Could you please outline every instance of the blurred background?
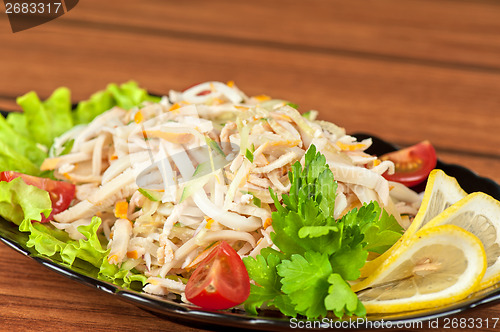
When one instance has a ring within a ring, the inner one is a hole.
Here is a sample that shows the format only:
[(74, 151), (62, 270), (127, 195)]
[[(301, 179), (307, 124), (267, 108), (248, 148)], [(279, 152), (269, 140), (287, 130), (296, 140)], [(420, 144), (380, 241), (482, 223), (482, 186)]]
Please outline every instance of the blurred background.
[(58, 86), (70, 87), (73, 101), (85, 99), (111, 82), (118, 83), (134, 80), (152, 93), (165, 94), (171, 89), (180, 90), (206, 80), (232, 81), (250, 96), (264, 94), (296, 103), (302, 112), (314, 109), (320, 111), (320, 118), (332, 121), (347, 129), (348, 133), (366, 132), (404, 147), (428, 139), (433, 144), (442, 160), (463, 165), (500, 183), (500, 0), (365, 0), (349, 1), (334, 0), (176, 1), (152, 0), (147, 1), (87, 0), (80, 2), (70, 11), (53, 21), (21, 32), (13, 33), (4, 10), (0, 14), (0, 109), (17, 111), (16, 97), (34, 89), (44, 99)]

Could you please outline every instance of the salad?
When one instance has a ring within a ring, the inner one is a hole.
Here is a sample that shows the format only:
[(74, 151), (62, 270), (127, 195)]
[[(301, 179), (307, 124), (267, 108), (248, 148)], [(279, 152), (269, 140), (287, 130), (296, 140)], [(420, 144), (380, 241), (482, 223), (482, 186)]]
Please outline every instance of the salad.
[(69, 89), (59, 88), (44, 102), (33, 91), (17, 99), (25, 113), (14, 113), (0, 120), (0, 215), (18, 225), (20, 230), (29, 233), (28, 246), (45, 256), (57, 255), (68, 266), (81, 259), (99, 268), (99, 278), (124, 286), (140, 281), (144, 292), (173, 298), (209, 309), (225, 309), (240, 305), (254, 315), (262, 308), (279, 309), (284, 315), (317, 318), (333, 314), (338, 317), (366, 315), (365, 307), (351, 287), (359, 278), (366, 262), (384, 253), (396, 243), (418, 212), (423, 197), (408, 187), (423, 182), (436, 163), (434, 150), (428, 142), (379, 158), (364, 152), (370, 147), (371, 139), (359, 141), (335, 124), (317, 119), (316, 110), (301, 114), (293, 103), (264, 96), (247, 96), (233, 83), (207, 82), (160, 97), (152, 96), (132, 82), (120, 86), (113, 84), (72, 108)]

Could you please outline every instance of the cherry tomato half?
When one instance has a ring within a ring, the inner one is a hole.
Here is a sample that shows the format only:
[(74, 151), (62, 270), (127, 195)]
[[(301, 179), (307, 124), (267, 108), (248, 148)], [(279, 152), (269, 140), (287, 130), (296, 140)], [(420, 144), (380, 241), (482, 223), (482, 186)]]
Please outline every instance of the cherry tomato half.
[(5, 181), (9, 182), (17, 177), (21, 177), (26, 184), (35, 186), (48, 192), (52, 203), (52, 209), (51, 214), (46, 218), (43, 214), (41, 222), (47, 222), (53, 219), (53, 215), (57, 214), (67, 209), (75, 196), (75, 185), (73, 184), (62, 181), (57, 181), (46, 178), (36, 177), (12, 171), (5, 171), (0, 173), (0, 181)]
[(395, 173), (391, 175), (384, 173), (384, 177), (388, 180), (398, 182), (410, 187), (414, 186), (424, 181), (432, 170), (436, 167), (437, 161), (436, 153), (434, 148), (429, 141), (424, 141), (415, 145), (396, 151), (384, 155), (379, 158), (382, 160), (390, 160), (394, 162), (395, 166)]
[(250, 283), (248, 274), (244, 264), (235, 250), (227, 243), (227, 242), (223, 241), (199, 264), (189, 279), (185, 289), (186, 298), (191, 302), (203, 308), (215, 310), (230, 308), (243, 302), (248, 298), (250, 290)]

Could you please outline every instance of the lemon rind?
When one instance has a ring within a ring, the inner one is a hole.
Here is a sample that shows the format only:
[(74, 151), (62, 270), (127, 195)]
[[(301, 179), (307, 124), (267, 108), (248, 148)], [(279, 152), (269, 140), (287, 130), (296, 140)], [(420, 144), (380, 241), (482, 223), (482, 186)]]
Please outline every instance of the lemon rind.
[[(442, 226), (429, 227), (420, 230), (416, 233), (414, 238), (398, 250), (386, 261), (381, 266), (374, 274), (362, 282), (367, 286), (372, 285), (396, 268), (389, 269), (399, 258), (408, 253), (408, 248), (419, 241), (423, 241), (420, 248), (424, 246), (426, 240), (432, 243), (432, 237), (446, 236), (451, 237), (456, 237), (455, 241), (450, 241), (448, 243), (467, 248), (463, 251), (468, 260), (468, 264), (473, 264), (473, 267), (467, 266), (467, 272), (469, 277), (462, 275), (460, 281), (467, 285), (461, 288), (457, 286), (456, 290), (451, 286), (440, 292), (422, 295), (419, 295), (421, 300), (417, 300), (411, 297), (394, 300), (377, 301), (373, 300), (363, 302), (368, 313), (392, 313), (423, 309), (442, 306), (458, 301), (466, 297), (478, 288), (486, 270), (486, 254), (482, 242), (474, 235), (455, 225), (440, 225)], [(419, 247), (413, 251), (417, 252)]]

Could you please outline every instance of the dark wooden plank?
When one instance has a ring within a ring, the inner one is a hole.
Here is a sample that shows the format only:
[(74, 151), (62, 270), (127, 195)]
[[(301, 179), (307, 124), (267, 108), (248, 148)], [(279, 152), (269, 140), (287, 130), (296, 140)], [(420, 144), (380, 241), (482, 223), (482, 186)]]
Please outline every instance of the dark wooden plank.
[(0, 244), (0, 301), (2, 309), (0, 313), (1, 331), (54, 331), (58, 330), (87, 331), (116, 331), (120, 330), (137, 331), (160, 331), (166, 328), (171, 331), (188, 332), (200, 330), (159, 318), (133, 305), (120, 300), (108, 294), (78, 283), (47, 269), (34, 261), (15, 252), (3, 244)]
[[(0, 74), (0, 108), (15, 108), (14, 97), (34, 88), (45, 98), (57, 86), (66, 85), (73, 90), (73, 100), (80, 100), (109, 83), (135, 79), (151, 91), (164, 92), (171, 88), (178, 89), (206, 80), (234, 81), (249, 94), (265, 94), (298, 102), (303, 111), (313, 108), (321, 111), (321, 117), (335, 122), (353, 132), (366, 131), (404, 146), (428, 138), (437, 146), (440, 158), (445, 161), (459, 163), (499, 182), (500, 129), (500, 73), (499, 6), (497, 1), (448, 1), (376, 0), (368, 1), (312, 0), (305, 2), (279, 0), (271, 2), (191, 1), (167, 3), (158, 0), (139, 3), (113, 0), (105, 1), (87, 0), (63, 17), (47, 24), (18, 34), (10, 33), (5, 15), (0, 15)], [(159, 319), (128, 304), (55, 274), (0, 244), (0, 321), (4, 330), (167, 330), (190, 331), (196, 330)], [(500, 304), (467, 312), (456, 317), (491, 319), (500, 317)]]
[[(135, 2), (94, 0), (82, 2), (66, 19), (66, 24), (92, 22), (108, 29), (113, 25), (132, 32), (137, 30), (147, 34), (175, 35), (185, 38), (216, 39), (234, 43), (264, 44), (279, 48), (290, 48), (358, 57), (369, 57), (378, 56), (383, 61), (421, 61), (433, 65), (443, 66), (462, 65), (471, 69), (492, 68), (500, 69), (500, 39), (495, 37), (500, 34), (500, 4), (494, 1), (416, 1), (382, 0), (346, 1), (338, 0), (312, 0), (305, 2), (289, 0), (240, 2), (227, 0), (221, 1), (184, 1), (162, 6), (162, 1), (147, 1), (138, 6)], [(137, 15), (126, 15), (133, 10)]]

